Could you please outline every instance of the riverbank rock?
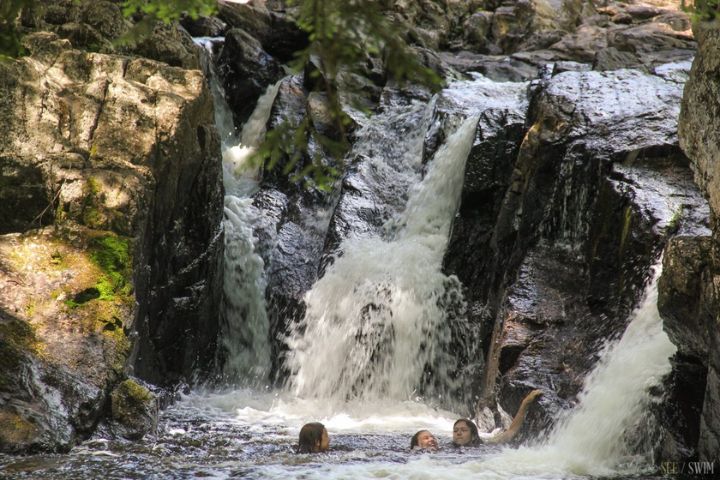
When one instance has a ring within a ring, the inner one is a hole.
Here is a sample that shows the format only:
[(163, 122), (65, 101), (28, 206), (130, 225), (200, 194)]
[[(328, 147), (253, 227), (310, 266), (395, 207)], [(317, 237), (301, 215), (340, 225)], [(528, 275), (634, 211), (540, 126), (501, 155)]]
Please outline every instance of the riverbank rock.
[[(534, 83), (531, 89), (531, 106), (526, 130), (504, 149), (510, 155), (485, 154), (485, 162), (497, 169), (507, 160), (509, 164), (500, 182), (467, 166), (474, 181), (466, 181), (459, 216), (455, 222), (445, 265), (450, 273), (456, 273), (467, 289), (470, 322), (484, 324), (483, 346), (488, 356), (480, 394), (481, 406), (493, 406), (496, 396), (508, 412), (516, 408), (529, 388), (541, 388), (547, 392), (529, 418), (530, 431), (545, 428), (558, 409), (571, 405), (605, 340), (621, 333), (645, 283), (649, 269), (669, 234), (681, 231), (689, 235), (707, 230), (707, 205), (693, 183), (687, 161), (677, 148), (677, 117), (683, 85), (676, 80), (629, 70), (610, 72), (564, 71)], [(475, 200), (484, 215), (478, 216), (467, 205), (474, 191), (499, 189), (499, 193)], [(637, 96), (638, 90), (647, 92), (640, 101)]]
[(202, 74), (154, 61), (78, 50), (55, 33), (37, 32), (23, 38), (30, 56), (0, 64), (0, 116), (6, 132), (0, 140), (3, 230), (0, 239), (0, 354), (7, 369), (0, 374), (0, 449), (4, 451), (65, 450), (92, 432), (109, 402), (108, 392), (130, 371), (154, 382), (171, 383), (190, 377), (196, 369), (209, 368), (213, 360), (221, 286), (222, 233), (219, 229), (222, 197), (219, 167), (219, 144), (213, 123), (212, 101)]
[[(696, 383), (706, 385), (699, 421), (700, 429), (696, 445), (690, 445), (704, 461), (716, 459), (720, 450), (720, 381), (720, 355), (717, 350), (720, 343), (720, 325), (718, 321), (718, 296), (720, 264), (717, 247), (719, 236), (716, 223), (720, 209), (720, 172), (717, 165), (719, 116), (714, 113), (718, 106), (717, 93), (720, 88), (718, 77), (720, 66), (717, 61), (720, 50), (720, 30), (715, 24), (700, 22), (694, 26), (699, 48), (685, 89), (679, 121), (679, 133), (681, 146), (692, 162), (695, 180), (708, 197), (712, 211), (713, 231), (710, 238), (680, 239), (666, 261), (679, 277), (668, 280), (664, 301), (667, 308), (664, 313), (667, 328), (680, 351), (689, 355), (690, 359), (708, 369), (705, 377), (702, 369), (697, 369)], [(683, 319), (686, 311), (696, 313), (693, 318)], [(680, 397), (686, 405), (695, 400)]]
[(111, 416), (111, 424), (115, 434), (130, 440), (136, 440), (153, 431), (157, 428), (158, 400), (149, 389), (132, 379), (126, 379), (114, 388), (110, 396)]

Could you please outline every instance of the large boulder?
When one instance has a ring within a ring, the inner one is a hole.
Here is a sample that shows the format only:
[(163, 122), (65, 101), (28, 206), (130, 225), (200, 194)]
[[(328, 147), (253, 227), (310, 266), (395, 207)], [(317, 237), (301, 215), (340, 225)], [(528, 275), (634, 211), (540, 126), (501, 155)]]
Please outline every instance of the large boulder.
[(106, 410), (109, 391), (130, 371), (155, 382), (175, 382), (188, 378), (198, 369), (209, 369), (213, 360), (219, 312), (222, 234), (220, 229), (222, 193), (219, 166), (219, 143), (213, 123), (212, 100), (202, 73), (148, 60), (79, 51), (53, 33), (36, 33), (25, 36), (28, 57), (0, 64), (0, 114), (6, 132), (0, 141), (4, 205), (16, 205), (15, 211), (2, 207), (3, 229), (0, 241), (0, 355), (8, 367), (0, 381), (0, 450), (63, 450), (91, 432)]
[[(716, 225), (710, 239), (689, 239), (677, 244), (673, 255), (666, 260), (680, 277), (667, 282), (668, 287), (665, 305), (670, 308), (666, 313), (667, 327), (680, 351), (690, 354), (690, 358), (707, 369), (707, 375), (700, 369), (695, 381), (706, 385), (700, 420), (700, 430), (698, 442), (694, 446), (701, 459), (710, 460), (716, 458), (720, 449), (720, 399), (718, 395), (718, 379), (720, 375), (720, 356), (718, 352), (720, 329), (718, 322), (718, 275), (720, 265), (717, 249), (718, 233)], [(684, 93), (679, 122), (680, 145), (690, 159), (697, 183), (707, 195), (711, 207), (713, 221), (716, 222), (720, 211), (720, 171), (717, 164), (718, 150), (718, 94), (720, 90), (718, 53), (720, 49), (720, 29), (713, 23), (699, 22), (693, 27), (699, 46)], [(687, 310), (699, 315), (690, 319), (682, 318)]]
[(228, 103), (234, 115), (236, 125), (241, 125), (249, 118), (255, 107), (257, 99), (265, 91), (267, 87), (280, 79), (284, 74), (279, 62), (264, 50), (259, 40), (240, 28), (233, 28), (227, 32), (223, 48), (218, 60), (219, 70), (222, 77)]
[[(677, 150), (676, 121), (682, 89), (681, 77), (666, 78), (629, 70), (612, 72), (564, 71), (533, 84), (528, 126), (498, 154), (496, 148), (477, 152), (488, 166), (476, 171), (471, 157), (459, 215), (455, 222), (446, 261), (448, 272), (456, 273), (467, 289), (470, 321), (483, 323), (483, 345), (487, 351), (485, 375), (480, 392), (481, 403), (492, 407), (497, 391), (502, 405), (514, 407), (529, 388), (543, 388), (547, 393), (529, 422), (536, 430), (546, 427), (558, 407), (571, 404), (582, 386), (582, 380), (596, 358), (584, 348), (568, 348), (574, 345), (588, 346), (596, 353), (606, 339), (623, 332), (629, 313), (645, 283), (648, 271), (669, 233), (693, 234), (707, 228), (707, 206), (692, 183), (686, 160)], [(480, 196), (470, 205), (476, 191), (493, 193)], [(499, 178), (484, 173), (505, 171)], [(638, 99), (637, 90), (648, 92)]]

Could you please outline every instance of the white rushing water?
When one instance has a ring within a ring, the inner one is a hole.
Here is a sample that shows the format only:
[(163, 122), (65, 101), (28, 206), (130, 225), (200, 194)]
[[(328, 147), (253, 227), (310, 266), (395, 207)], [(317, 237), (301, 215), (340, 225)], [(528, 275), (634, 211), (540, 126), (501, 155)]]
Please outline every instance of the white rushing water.
[[(301, 425), (309, 421), (322, 421), (333, 436), (351, 435), (376, 441), (403, 455), (401, 462), (375, 450), (376, 460), (360, 452), (309, 462), (299, 457), (280, 457), (251, 462), (253, 478), (353, 479), (357, 478), (436, 479), (469, 477), (482, 479), (535, 478), (562, 479), (633, 474), (652, 462), (644, 452), (631, 451), (632, 435), (646, 419), (650, 388), (670, 369), (668, 358), (675, 350), (663, 331), (656, 305), (658, 268), (622, 339), (606, 347), (596, 368), (588, 377), (577, 407), (567, 414), (540, 445), (515, 449), (491, 450), (458, 458), (457, 452), (404, 457), (410, 436), (419, 428), (430, 428), (444, 444), (449, 442), (456, 413), (435, 409), (416, 395), (429, 366), (439, 378), (454, 359), (446, 350), (450, 334), (443, 302), (457, 282), (441, 273), (442, 261), (462, 187), (465, 162), (475, 137), (477, 117), (465, 120), (436, 153), (423, 180), (412, 183), (420, 171), (423, 131), (408, 132), (407, 144), (396, 144), (388, 163), (381, 156), (372, 168), (383, 170), (394, 161), (390, 175), (408, 167), (406, 182), (412, 184), (405, 208), (387, 223), (384, 233), (350, 236), (338, 248), (342, 253), (306, 295), (306, 315), (285, 340), (290, 349), (286, 365), (291, 369), (290, 390), (281, 392), (240, 389), (228, 392), (193, 393), (180, 407), (220, 412), (219, 423), (229, 418), (262, 440), (283, 444), (294, 443)], [(226, 256), (224, 341), (228, 354), (227, 372), (235, 378), (262, 377), (269, 367), (268, 321), (265, 311), (263, 261), (255, 251), (252, 227), (256, 214), (248, 197), (256, 187), (253, 171), (244, 168), (248, 155), (262, 138), (272, 102), (278, 89), (275, 85), (262, 99), (239, 139), (227, 134), (222, 152), (227, 194), (225, 201)], [(216, 99), (219, 125), (227, 125), (230, 112)], [(461, 94), (474, 88), (467, 84), (451, 86)], [(368, 140), (365, 155), (372, 156), (374, 144)], [(347, 443), (353, 450), (363, 443)], [(477, 77), (473, 83), (488, 82)]]
[[(448, 281), (441, 269), (451, 223), (458, 205), (465, 163), (474, 139), (477, 117), (466, 120), (438, 151), (425, 178), (411, 189), (406, 209), (396, 222), (395, 233), (389, 239), (378, 236), (352, 237), (344, 241), (340, 249), (343, 253), (305, 296), (306, 315), (287, 340), (290, 350), (287, 363), (292, 372), (291, 385), (296, 395), (344, 402), (347, 398), (385, 399), (404, 400), (410, 398), (422, 379), (426, 364), (442, 368), (442, 362), (437, 362), (450, 335), (442, 303)], [(442, 378), (444, 372), (435, 372)]]
[[(264, 138), (266, 125), (280, 82), (272, 86), (261, 96), (251, 117), (245, 124), (239, 141), (232, 134), (223, 141), (223, 176), (225, 188), (224, 209), (225, 246), (224, 263), (224, 328), (222, 339), (227, 355), (224, 372), (229, 379), (249, 378), (261, 381), (269, 372), (270, 364), (269, 325), (267, 316), (265, 295), (266, 283), (264, 261), (256, 250), (253, 226), (258, 214), (250, 196), (257, 187), (257, 167), (247, 165), (249, 158)], [(216, 115), (231, 115), (229, 108), (215, 107)]]
[[(627, 442), (635, 435), (646, 433), (641, 427), (647, 419), (650, 387), (657, 385), (670, 368), (669, 358), (676, 350), (664, 332), (657, 308), (657, 271), (647, 288), (640, 306), (633, 312), (631, 321), (621, 339), (607, 346), (593, 372), (588, 376), (577, 406), (562, 419), (542, 444), (485, 452), (483, 458), (458, 461), (456, 454), (431, 454), (411, 457), (407, 462), (356, 462), (340, 464), (318, 464), (294, 466), (272, 465), (258, 469), (259, 478), (356, 479), (364, 478), (417, 479), (452, 479), (461, 478), (496, 479), (582, 479), (601, 476), (616, 478), (639, 473), (653, 464), (649, 451), (634, 452)], [(324, 422), (331, 433), (367, 435), (376, 432), (405, 432), (407, 439), (421, 425), (437, 434), (441, 443), (449, 441), (455, 415), (414, 402), (349, 402), (342, 413), (337, 413), (324, 401), (277, 396), (270, 400), (252, 395), (242, 400), (230, 394), (205, 398), (201, 401), (229, 411), (234, 408), (239, 421), (257, 425), (289, 425), (288, 438), (296, 435), (300, 425), (310, 417)]]
[[(258, 214), (250, 196), (258, 188), (257, 166), (249, 164), (249, 160), (264, 138), (266, 126), (281, 80), (273, 85), (259, 98), (255, 109), (238, 136), (234, 126), (233, 116), (216, 75), (212, 74), (210, 78), (210, 86), (215, 106), (215, 120), (221, 139), (223, 166), (223, 181), (225, 190), (224, 207), (224, 228), (225, 238), (223, 287), (224, 291), (223, 319), (221, 337), (226, 356), (224, 363), (224, 376), (229, 380), (262, 381), (269, 372), (270, 364), (269, 325), (266, 311), (265, 298), (266, 283), (263, 260), (256, 250), (253, 226)], [(199, 38), (194, 40), (211, 54), (213, 44), (217, 39)]]

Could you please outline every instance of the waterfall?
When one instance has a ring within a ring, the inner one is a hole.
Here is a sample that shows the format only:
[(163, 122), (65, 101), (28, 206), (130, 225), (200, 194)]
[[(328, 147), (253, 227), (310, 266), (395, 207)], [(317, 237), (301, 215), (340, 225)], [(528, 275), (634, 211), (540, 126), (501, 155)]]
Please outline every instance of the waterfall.
[[(642, 421), (647, 413), (649, 388), (658, 384), (661, 378), (671, 370), (669, 358), (677, 349), (662, 329), (662, 322), (657, 308), (658, 282), (662, 267), (658, 263), (640, 304), (633, 312), (631, 321), (620, 340), (607, 348), (598, 364), (587, 378), (576, 409), (565, 419), (560, 421), (548, 439), (548, 445), (562, 452), (581, 468), (615, 468), (627, 462), (647, 465), (652, 463), (652, 456), (643, 458), (643, 454), (649, 456), (652, 452), (640, 452), (641, 458), (627, 457), (630, 442), (634, 441)], [(639, 431), (641, 435), (649, 432)]]
[[(239, 138), (234, 127), (232, 112), (225, 99), (224, 91), (218, 80), (212, 61), (208, 61), (207, 67), (215, 108), (215, 122), (222, 140), (223, 180), (225, 190), (223, 223), (225, 238), (223, 285), (224, 295), (221, 341), (225, 355), (223, 369), (225, 379), (235, 381), (242, 379), (262, 381), (269, 372), (270, 364), (269, 325), (266, 311), (265, 296), (266, 282), (264, 261), (256, 250), (253, 226), (258, 214), (250, 196), (257, 188), (257, 169), (248, 164), (248, 159), (263, 140), (272, 105), (282, 80), (270, 86), (258, 100), (255, 110), (244, 125)], [(212, 45), (217, 39), (197, 38), (196, 43), (204, 47), (207, 52), (212, 53)]]
[(637, 441), (650, 437), (656, 422), (649, 412), (650, 388), (659, 384), (662, 377), (670, 371), (670, 357), (677, 350), (662, 329), (662, 322), (657, 307), (657, 284), (662, 269), (659, 262), (654, 268), (654, 274), (645, 291), (641, 302), (631, 315), (631, 320), (620, 340), (606, 346), (596, 366), (586, 379), (576, 407), (559, 420), (542, 445), (505, 450), (500, 454), (477, 465), (473, 470), (530, 475), (542, 473), (551, 477), (573, 475), (607, 476), (614, 478), (620, 474), (633, 473), (653, 465), (652, 444)]
[(437, 152), (424, 179), (411, 188), (407, 205), (403, 213), (392, 221), (391, 235), (382, 239), (380, 235), (348, 238), (341, 245), (342, 254), (305, 296), (306, 314), (286, 340), (290, 348), (287, 363), (291, 370), (290, 386), (297, 395), (345, 401), (349, 398), (382, 399), (408, 399), (421, 382), (428, 367), (438, 377), (445, 378), (444, 369), (455, 360), (446, 350), (450, 335), (443, 304), (452, 293), (448, 289), (459, 289), (459, 282), (441, 273), (442, 261), (462, 187), (465, 163), (475, 136), (477, 117), (466, 120)]

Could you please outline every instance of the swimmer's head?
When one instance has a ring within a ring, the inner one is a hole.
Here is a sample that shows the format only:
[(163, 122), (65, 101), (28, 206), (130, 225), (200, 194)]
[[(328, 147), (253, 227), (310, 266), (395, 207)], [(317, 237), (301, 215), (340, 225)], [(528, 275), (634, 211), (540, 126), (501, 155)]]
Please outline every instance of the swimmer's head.
[(412, 437), (410, 447), (412, 449), (438, 450), (437, 441), (433, 435), (427, 430), (420, 430)]
[(329, 436), (327, 431), (323, 424), (317, 422), (313, 422), (304, 425), (301, 429), (299, 435), (299, 451), (302, 453), (317, 453), (327, 451), (329, 447)]
[(453, 444), (457, 446), (462, 446), (477, 445), (480, 441), (477, 427), (470, 419), (458, 419), (453, 426)]

